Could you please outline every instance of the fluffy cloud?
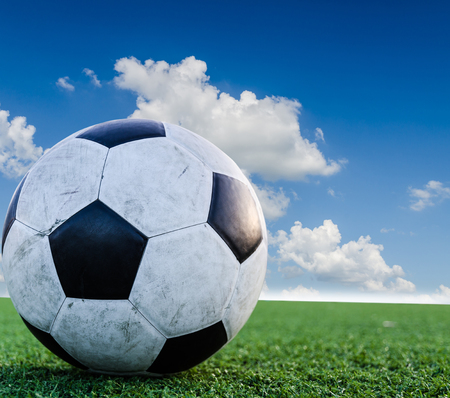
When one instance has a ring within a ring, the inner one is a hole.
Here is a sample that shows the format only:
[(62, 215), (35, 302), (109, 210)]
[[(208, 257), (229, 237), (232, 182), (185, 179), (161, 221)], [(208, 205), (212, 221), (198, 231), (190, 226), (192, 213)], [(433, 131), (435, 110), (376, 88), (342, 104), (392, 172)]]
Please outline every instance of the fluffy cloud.
[(277, 192), (272, 188), (267, 186), (263, 187), (257, 185), (253, 183), (251, 183), (257, 195), (264, 213), (265, 218), (272, 221), (276, 220), (286, 214), (287, 207), (289, 206), (290, 200), (285, 194), (281, 187)]
[(86, 68), (85, 69), (84, 67), (83, 72), (86, 76), (90, 77), (91, 81), (92, 84), (97, 87), (102, 87), (102, 86), (100, 82), (97, 77), (97, 76), (93, 70)]
[(445, 286), (442, 284), (438, 287), (440, 288), (436, 290), (437, 294), (438, 294), (442, 296), (450, 298), (450, 288)]
[(66, 77), (62, 77), (57, 80), (56, 85), (61, 88), (68, 91), (74, 91), (75, 89), (75, 87), (71, 84), (68, 81), (69, 77), (67, 75)]
[(19, 177), (25, 174), (29, 168), (43, 153), (42, 147), (36, 147), (33, 141), (33, 136), (35, 132), (35, 127), (31, 125), (27, 125), (25, 117), (15, 117), (10, 123), (8, 120), (9, 116), (9, 112), (4, 110), (0, 110), (0, 172), (9, 177)]
[(330, 220), (325, 220), (322, 226), (313, 229), (305, 228), (297, 221), (291, 229), (289, 234), (282, 230), (270, 238), (270, 244), (276, 246), (278, 255), (277, 260), (280, 262), (293, 261), (303, 269), (315, 274), (319, 280), (337, 282), (343, 284), (358, 286), (361, 290), (372, 291), (411, 292), (415, 290), (414, 284), (402, 278), (404, 271), (399, 265), (388, 267), (381, 255), (384, 246), (372, 244), (370, 236), (361, 237), (356, 241), (351, 241), (340, 246), (341, 236), (337, 225)]
[(306, 288), (301, 285), (299, 285), (293, 289), (291, 288), (282, 290), (280, 299), (288, 301), (306, 301), (319, 298), (319, 291), (312, 288)]
[(295, 278), (302, 275), (304, 273), (303, 269), (297, 266), (289, 266), (281, 267), (281, 265), (278, 269), (279, 272), (282, 273), (282, 277), (285, 279), (290, 279)]
[(113, 81), (118, 88), (134, 91), (138, 95), (137, 110), (130, 116), (136, 118), (151, 118), (181, 125), (205, 137), (227, 153), (244, 169), (251, 173), (258, 173), (269, 181), (281, 178), (291, 180), (302, 180), (308, 175), (320, 175), (327, 176), (337, 173), (341, 167), (340, 163), (332, 160), (326, 160), (318, 148), (317, 143), (312, 143), (301, 136), (298, 119), (299, 110), (301, 106), (298, 101), (276, 96), (257, 99), (255, 94), (249, 91), (242, 92), (239, 100), (209, 84), (209, 78), (206, 74), (206, 63), (193, 57), (189, 57), (176, 64), (170, 65), (164, 61), (148, 60), (143, 64), (134, 57), (118, 59), (114, 68), (119, 74)]
[(436, 288), (436, 293), (431, 295), (433, 301), (439, 303), (441, 303), (450, 304), (450, 288), (445, 286), (446, 285), (441, 284), (437, 290)]
[(393, 292), (399, 292), (412, 293), (416, 291), (416, 287), (415, 287), (414, 283), (411, 282), (399, 277), (398, 277), (394, 279), (396, 280), (390, 282), (388, 290), (389, 290)]
[(322, 130), (323, 129), (317, 128), (315, 130), (315, 140), (318, 141), (323, 141), (323, 142), (325, 141), (324, 136), (324, 134)]
[(434, 206), (437, 201), (442, 201), (442, 200), (450, 198), (450, 188), (444, 187), (442, 183), (438, 181), (431, 180), (425, 185), (425, 189), (417, 189), (410, 187), (408, 189), (410, 197), (412, 198), (410, 207), (412, 210), (419, 211), (423, 210), (426, 207)]
[[(445, 286), (446, 285), (441, 284), (438, 289), (436, 289), (435, 293), (431, 294), (420, 294), (416, 295), (410, 294), (406, 294), (400, 295), (401, 301), (397, 302), (412, 303), (437, 304), (450, 304), (450, 288)], [(391, 299), (392, 303), (395, 301)], [(394, 298), (393, 296), (390, 297)]]

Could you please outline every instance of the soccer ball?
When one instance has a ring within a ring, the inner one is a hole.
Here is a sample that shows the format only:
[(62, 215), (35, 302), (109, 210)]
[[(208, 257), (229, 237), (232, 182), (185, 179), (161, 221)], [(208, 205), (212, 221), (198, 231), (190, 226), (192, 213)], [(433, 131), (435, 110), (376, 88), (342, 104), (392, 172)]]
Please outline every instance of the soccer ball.
[(12, 302), (28, 328), (48, 349), (72, 365), (97, 372), (116, 374), (172, 374), (191, 368), (208, 358), (230, 341), (245, 324), (257, 302), (264, 280), (267, 261), (267, 238), (264, 217), (255, 193), (246, 177), (230, 158), (205, 139), (179, 126), (148, 120), (128, 119), (108, 122), (89, 127), (70, 136), (53, 147), (30, 169), (16, 189), (7, 212), (2, 238), (3, 271)]

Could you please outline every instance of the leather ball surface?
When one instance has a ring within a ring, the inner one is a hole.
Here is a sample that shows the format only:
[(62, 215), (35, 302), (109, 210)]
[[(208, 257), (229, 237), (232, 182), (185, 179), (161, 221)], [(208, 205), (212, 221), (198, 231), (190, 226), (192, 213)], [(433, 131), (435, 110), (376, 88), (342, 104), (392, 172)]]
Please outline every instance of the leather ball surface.
[(2, 236), (3, 271), (12, 302), (29, 329), (48, 349), (72, 365), (97, 372), (116, 374), (172, 374), (191, 368), (211, 356), (233, 338), (247, 321), (256, 304), (264, 282), (267, 260), (267, 238), (265, 222), (259, 202), (248, 180), (232, 160), (207, 140), (179, 126), (142, 119), (114, 120), (89, 127), (70, 136), (53, 147), (29, 170), (15, 191), (7, 213)]

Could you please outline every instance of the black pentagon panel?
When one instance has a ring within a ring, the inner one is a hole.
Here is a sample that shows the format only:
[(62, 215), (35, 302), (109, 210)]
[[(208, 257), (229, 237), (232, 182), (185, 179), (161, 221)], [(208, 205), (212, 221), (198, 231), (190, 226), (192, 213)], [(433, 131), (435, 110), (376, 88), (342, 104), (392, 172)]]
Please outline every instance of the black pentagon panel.
[(52, 232), (49, 236), (51, 250), (56, 268), (63, 289), (67, 297), (91, 299), (127, 299), (130, 292), (147, 242), (147, 238), (120, 216), (101, 202), (97, 200), (77, 213)]
[(214, 173), (213, 180), (213, 187), (210, 211), (209, 213), (208, 222), (223, 239), (228, 245), (235, 255), (240, 263), (244, 262), (257, 248), (262, 240), (262, 231), (256, 204), (247, 186), (237, 179), (218, 173)]
[(88, 368), (79, 362), (63, 349), (50, 334), (43, 331), (35, 327), (28, 322), (22, 317), (21, 317), (23, 321), (32, 334), (49, 350), (63, 360), (73, 366), (77, 367), (81, 369), (87, 370)]
[(103, 123), (93, 126), (81, 134), (76, 137), (79, 138), (84, 138), (101, 144), (109, 148), (128, 142), (148, 138), (161, 137), (165, 137), (165, 130), (164, 126), (161, 122), (145, 119), (126, 119), (122, 120), (116, 120)]
[(157, 374), (168, 374), (177, 373), (191, 368), (197, 365), (211, 356), (227, 343), (227, 333), (221, 320), (220, 322), (196, 332), (181, 336), (167, 339), (167, 340), (158, 356), (151, 366), (146, 371)]
[(6, 239), (10, 229), (11, 229), (13, 223), (16, 218), (16, 214), (17, 206), (21, 191), (27, 176), (26, 174), (19, 184), (12, 198), (9, 206), (7, 212), (3, 228), (2, 237), (2, 244), (1, 248), (3, 254), (3, 250)]

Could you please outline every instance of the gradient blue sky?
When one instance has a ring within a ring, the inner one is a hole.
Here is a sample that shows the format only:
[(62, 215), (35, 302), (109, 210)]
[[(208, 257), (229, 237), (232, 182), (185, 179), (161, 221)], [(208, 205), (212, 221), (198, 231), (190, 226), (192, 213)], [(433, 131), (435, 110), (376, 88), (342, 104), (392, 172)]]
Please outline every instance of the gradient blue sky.
[[(273, 237), (265, 297), (300, 299), (436, 302), (450, 302), (450, 226), (450, 185), (448, 152), (450, 147), (450, 50), (450, 5), (445, 2), (408, 1), (363, 3), (354, 1), (242, 2), (186, 2), (114, 1), (40, 2), (21, 1), (2, 3), (0, 15), (0, 110), (9, 111), (8, 122), (21, 115), (37, 130), (32, 137), (35, 145), (46, 149), (77, 130), (102, 121), (129, 117), (136, 109), (137, 90), (117, 86), (113, 79), (120, 75), (114, 68), (118, 59), (134, 57), (143, 63), (149, 59), (174, 65), (191, 56), (206, 63), (207, 84), (238, 99), (244, 90), (254, 92), (258, 100), (274, 96), (299, 101), (302, 105), (298, 119), (302, 139), (316, 144), (324, 159), (341, 160), (339, 171), (327, 176), (320, 173), (292, 180), (282, 176), (269, 180), (255, 170), (250, 177), (261, 190), (272, 195), (268, 203), (279, 208), (281, 216), (268, 219), (268, 228)], [(0, 174), (0, 214), (5, 215), (9, 201), (20, 178)], [(339, 243), (324, 233), (323, 220), (330, 220), (341, 235)], [(99, 78), (100, 88), (82, 71), (88, 67)], [(297, 220), (302, 224), (297, 240), (289, 231)], [(67, 77), (72, 90), (57, 85), (58, 79)], [(7, 145), (0, 129), (0, 155)], [(353, 252), (348, 248), (362, 237), (366, 237)], [(292, 260), (294, 252), (303, 259), (301, 264)], [(369, 250), (364, 260), (357, 251)], [(286, 232), (284, 241), (280, 238), (279, 229)], [(324, 141), (316, 133), (318, 127), (323, 133)], [(322, 239), (317, 250), (312, 243)], [(313, 260), (316, 249), (320, 259)]]

